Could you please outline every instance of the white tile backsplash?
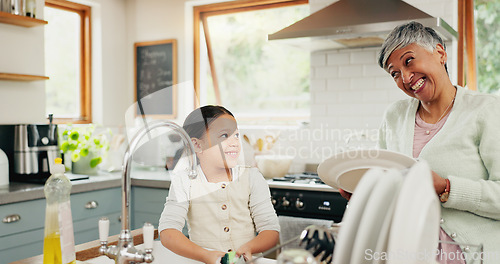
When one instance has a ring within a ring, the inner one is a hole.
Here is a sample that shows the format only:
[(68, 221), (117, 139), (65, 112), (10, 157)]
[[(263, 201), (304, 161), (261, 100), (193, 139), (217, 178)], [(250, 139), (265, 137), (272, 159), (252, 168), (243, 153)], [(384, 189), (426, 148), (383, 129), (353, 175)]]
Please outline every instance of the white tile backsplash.
[(339, 75), (339, 71), (338, 66), (315, 66), (314, 71), (314, 73), (311, 79), (312, 80), (319, 78), (319, 79), (324, 78), (337, 78)]
[(352, 52), (350, 54), (350, 63), (353, 64), (372, 64), (376, 63), (376, 59), (377, 53), (375, 50), (370, 50), (366, 51)]
[(345, 65), (350, 64), (350, 57), (349, 59), (350, 54), (346, 53), (336, 53), (338, 52), (323, 54), (325, 53), (319, 52), (321, 53), (315, 53), (314, 56), (316, 57), (321, 56), (325, 57), (326, 54), (326, 60), (329, 66), (330, 65)]

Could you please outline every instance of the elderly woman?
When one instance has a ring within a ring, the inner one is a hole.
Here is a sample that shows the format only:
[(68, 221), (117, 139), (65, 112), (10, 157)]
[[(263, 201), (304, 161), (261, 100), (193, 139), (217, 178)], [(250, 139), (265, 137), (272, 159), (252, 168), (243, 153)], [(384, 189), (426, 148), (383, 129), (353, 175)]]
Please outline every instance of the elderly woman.
[[(446, 64), (447, 54), (444, 43), (434, 30), (415, 22), (411, 22), (395, 28), (386, 39), (379, 55), (379, 65), (390, 74), (400, 89), (410, 97), (394, 103), (387, 109), (380, 131), (379, 147), (395, 151), (427, 161), (432, 169), (434, 187), (442, 206), (442, 215), (440, 240), (453, 241), (462, 244), (482, 244), (484, 248), (484, 263), (500, 263), (500, 98), (494, 95), (480, 94), (452, 84), (448, 75)], [(449, 244), (441, 244), (440, 263), (464, 263), (464, 261), (449, 261), (448, 257), (456, 257), (468, 252), (468, 247)]]

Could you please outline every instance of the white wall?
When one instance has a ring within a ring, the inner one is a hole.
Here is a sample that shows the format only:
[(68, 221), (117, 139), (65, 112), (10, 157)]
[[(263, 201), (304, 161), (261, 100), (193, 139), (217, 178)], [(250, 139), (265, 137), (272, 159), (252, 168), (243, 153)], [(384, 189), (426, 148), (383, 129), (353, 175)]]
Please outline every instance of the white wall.
[[(0, 23), (0, 72), (5, 73), (9, 73), (35, 75), (45, 76), (44, 63), (44, 44), (43, 39), (44, 31), (43, 26), (28, 28), (19, 26)], [(0, 124), (19, 123), (44, 122), (45, 116), (45, 100), (44, 81), (39, 81), (28, 82), (20, 81), (8, 81), (0, 80)]]

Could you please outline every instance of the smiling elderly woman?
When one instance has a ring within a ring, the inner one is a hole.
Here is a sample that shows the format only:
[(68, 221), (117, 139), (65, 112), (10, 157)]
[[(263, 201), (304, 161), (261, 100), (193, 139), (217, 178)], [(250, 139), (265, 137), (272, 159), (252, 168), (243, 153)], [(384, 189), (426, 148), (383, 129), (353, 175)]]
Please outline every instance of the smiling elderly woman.
[[(494, 95), (477, 93), (452, 84), (448, 75), (446, 64), (447, 56), (445, 44), (435, 31), (413, 21), (395, 28), (386, 39), (379, 55), (379, 65), (391, 75), (399, 88), (410, 97), (394, 103), (387, 109), (380, 131), (379, 148), (396, 151), (427, 161), (432, 169), (435, 190), (442, 203), (442, 215), (440, 240), (454, 241), (463, 244), (467, 243), (484, 245), (484, 263), (500, 263), (500, 144), (498, 138), (500, 127), (500, 98)], [(468, 248), (445, 244), (441, 250), (452, 254), (467, 253)], [(462, 261), (452, 262), (441, 259), (440, 263), (465, 263)]]

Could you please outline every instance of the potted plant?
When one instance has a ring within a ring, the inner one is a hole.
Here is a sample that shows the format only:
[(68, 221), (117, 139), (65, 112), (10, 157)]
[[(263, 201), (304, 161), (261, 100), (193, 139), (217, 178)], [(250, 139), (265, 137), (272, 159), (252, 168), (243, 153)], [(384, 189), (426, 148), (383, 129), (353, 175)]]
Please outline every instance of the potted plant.
[(93, 175), (97, 174), (97, 167), (103, 160), (106, 156), (109, 149), (109, 141), (107, 135), (111, 135), (111, 131), (108, 129), (96, 134), (96, 126), (93, 124), (78, 126), (74, 126), (69, 123), (60, 135), (60, 149), (64, 154), (66, 167), (68, 171), (70, 165), (72, 173), (77, 174), (82, 174)]

